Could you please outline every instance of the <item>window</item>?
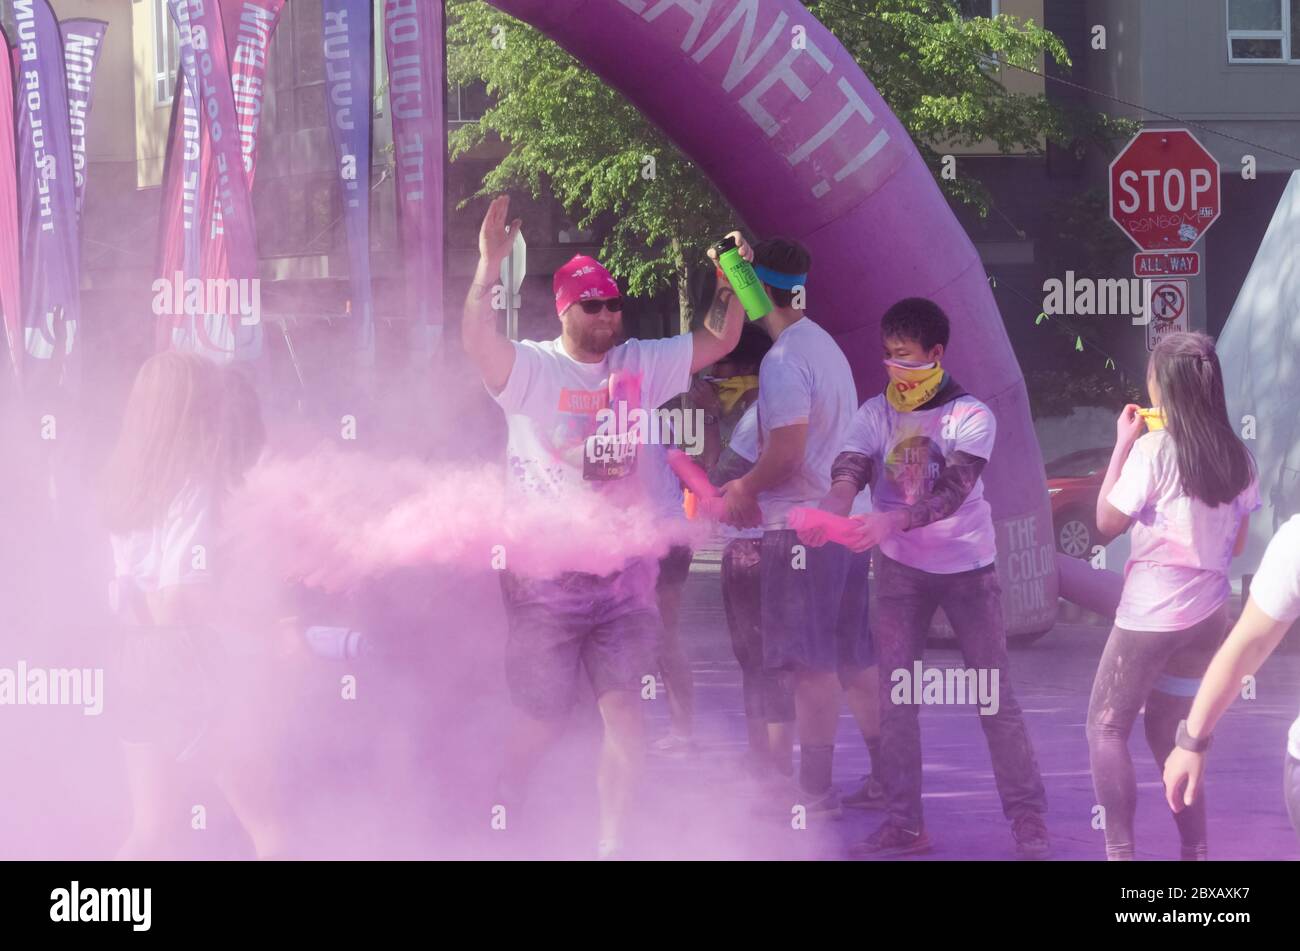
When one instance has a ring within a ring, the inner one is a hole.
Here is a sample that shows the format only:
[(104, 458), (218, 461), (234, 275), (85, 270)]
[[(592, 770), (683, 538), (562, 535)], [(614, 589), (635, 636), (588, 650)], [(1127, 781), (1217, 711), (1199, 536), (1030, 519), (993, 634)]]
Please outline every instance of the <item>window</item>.
[(179, 58), (177, 29), (169, 13), (166, 0), (151, 0), (153, 23), (155, 101), (158, 106), (170, 105), (174, 96), (175, 74)]
[(963, 17), (967, 19), (978, 17), (991, 18), (997, 16), (999, 12), (999, 0), (957, 0), (957, 4)]
[(475, 82), (465, 85), (447, 86), (447, 122), (460, 124), (479, 120), (490, 105), (490, 99), (482, 82)]
[(1229, 61), (1234, 63), (1285, 62), (1300, 62), (1300, 0), (1227, 0), (1227, 32)]

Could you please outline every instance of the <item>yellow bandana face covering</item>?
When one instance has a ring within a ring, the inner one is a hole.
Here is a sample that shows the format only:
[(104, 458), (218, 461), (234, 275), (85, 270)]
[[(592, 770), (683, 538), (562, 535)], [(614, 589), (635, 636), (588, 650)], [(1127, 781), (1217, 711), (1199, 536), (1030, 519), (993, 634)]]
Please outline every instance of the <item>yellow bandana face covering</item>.
[(1147, 409), (1139, 408), (1136, 413), (1146, 422), (1148, 431), (1156, 431), (1165, 429), (1165, 422), (1162, 409), (1158, 408)]
[(886, 360), (885, 364), (890, 380), (886, 388), (887, 399), (891, 406), (901, 412), (910, 412), (925, 404), (937, 393), (943, 382), (945, 374), (938, 362), (917, 367), (898, 361)]
[(714, 381), (723, 412), (729, 414), (741, 398), (748, 392), (758, 387), (758, 377), (753, 375), (725, 377)]

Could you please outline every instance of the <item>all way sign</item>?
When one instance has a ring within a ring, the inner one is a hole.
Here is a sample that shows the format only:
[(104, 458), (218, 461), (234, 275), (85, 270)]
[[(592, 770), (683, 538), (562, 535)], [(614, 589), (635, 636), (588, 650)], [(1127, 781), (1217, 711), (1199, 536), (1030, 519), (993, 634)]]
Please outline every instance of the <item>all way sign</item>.
[(1133, 259), (1133, 272), (1135, 277), (1174, 276), (1194, 276), (1200, 274), (1200, 255), (1196, 252), (1180, 252), (1176, 253), (1137, 253)]

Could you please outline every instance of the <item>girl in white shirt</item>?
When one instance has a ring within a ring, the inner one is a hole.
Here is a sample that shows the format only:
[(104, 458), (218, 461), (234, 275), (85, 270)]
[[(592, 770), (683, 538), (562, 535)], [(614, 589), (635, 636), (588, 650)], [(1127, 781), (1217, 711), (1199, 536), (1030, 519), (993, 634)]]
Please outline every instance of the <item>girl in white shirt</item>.
[(201, 765), (203, 742), (217, 718), (227, 664), (215, 630), (211, 627), (220, 562), (218, 548), (221, 507), (224, 497), (260, 453), (264, 432), (255, 393), (238, 371), (218, 368), (197, 355), (163, 351), (147, 360), (137, 375), (107, 472), (104, 501), (115, 566), (111, 597), (119, 623), (113, 637), (113, 678), (117, 723), (124, 750), (133, 807), (133, 829), (119, 852), (120, 858), (176, 857), (176, 843), (189, 837), (195, 784), (213, 780), (212, 769)]
[[(1114, 627), (1107, 642), (1092, 689), (1087, 726), (1094, 786), (1105, 815), (1106, 852), (1110, 860), (1132, 860), (1135, 852), (1133, 829), (1138, 784), (1126, 741), (1139, 712), (1143, 710), (1146, 739), (1159, 767), (1174, 748), (1178, 727), (1227, 628), (1228, 565), (1244, 544), (1249, 513), (1260, 506), (1254, 461), (1228, 419), (1221, 369), (1211, 338), (1199, 333), (1175, 333), (1161, 339), (1150, 359), (1146, 383), (1156, 412), (1147, 423), (1134, 404), (1125, 407), (1117, 423), (1117, 443), (1097, 503), (1097, 525), (1103, 535), (1112, 537), (1132, 529), (1132, 547)], [(1200, 860), (1207, 856), (1204, 799), (1175, 815), (1184, 860)]]

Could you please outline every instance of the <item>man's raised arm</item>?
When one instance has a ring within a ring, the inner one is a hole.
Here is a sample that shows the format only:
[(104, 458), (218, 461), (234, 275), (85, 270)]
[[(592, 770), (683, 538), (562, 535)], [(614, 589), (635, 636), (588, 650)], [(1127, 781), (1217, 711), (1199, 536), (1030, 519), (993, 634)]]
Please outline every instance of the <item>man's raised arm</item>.
[[(730, 354), (739, 341), (745, 318), (743, 306), (720, 271), (714, 297), (701, 325), (692, 331), (693, 342), (692, 375)], [(742, 256), (748, 261), (753, 260), (753, 251), (738, 230), (727, 235), (734, 238)], [(717, 263), (716, 252), (710, 247), (709, 256)]]
[(514, 365), (515, 355), (514, 344), (498, 329), (496, 312), (492, 305), (492, 288), (498, 281), (501, 262), (511, 252), (522, 221), (517, 218), (507, 226), (509, 198), (503, 195), (492, 200), (481, 226), (479, 241), (479, 260), (463, 310), (462, 337), (465, 350), (478, 369), (486, 385), (495, 393), (500, 393), (508, 381)]

